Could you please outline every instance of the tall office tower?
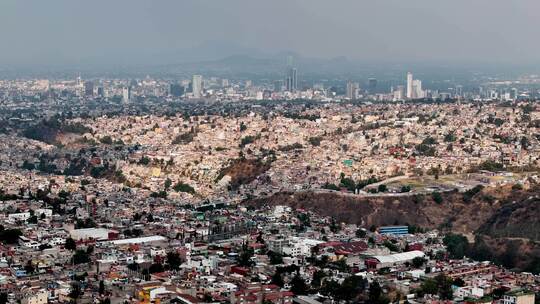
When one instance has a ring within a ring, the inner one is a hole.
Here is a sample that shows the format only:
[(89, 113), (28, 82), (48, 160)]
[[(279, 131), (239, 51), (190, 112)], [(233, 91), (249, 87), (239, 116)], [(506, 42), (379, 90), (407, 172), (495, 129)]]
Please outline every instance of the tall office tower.
[(351, 99), (352, 100), (357, 99), (358, 91), (359, 87), (358, 83), (353, 83), (355, 82), (348, 81), (347, 83), (346, 92), (347, 98)]
[(400, 101), (404, 99), (404, 93), (405, 89), (403, 85), (399, 85), (394, 91), (393, 89), (393, 100), (396, 101)]
[(179, 97), (183, 95), (184, 93), (184, 87), (179, 84), (175, 83), (174, 83), (170, 85), (170, 95), (175, 97)]
[(123, 103), (129, 103), (130, 101), (130, 89), (127, 87), (123, 87), (122, 92), (122, 99)]
[(413, 74), (409, 72), (408, 74), (407, 72), (407, 85), (406, 96), (408, 99), (412, 99), (413, 97)]
[(512, 88), (511, 91), (511, 99), (513, 100), (517, 100), (519, 96), (517, 88)]
[(278, 80), (274, 81), (274, 92), (281, 92), (283, 89), (283, 80)]
[(103, 97), (105, 96), (105, 92), (103, 87), (101, 86), (97, 88), (97, 94), (99, 97)]
[(297, 70), (298, 69), (290, 67), (292, 68), (289, 68), (286, 79), (286, 90), (290, 92), (295, 92), (297, 89), (298, 88), (297, 83)]
[(84, 88), (85, 96), (93, 96), (94, 94), (94, 83), (91, 81), (85, 81), (84, 84)]
[(412, 97), (410, 98), (417, 99), (424, 98), (424, 92), (422, 89), (422, 84), (421, 80), (413, 80), (413, 84), (412, 86), (413, 88), (412, 93)]
[(221, 84), (222, 88), (226, 88), (229, 87), (229, 80), (227, 79), (222, 79)]
[(192, 82), (192, 87), (193, 97), (196, 98), (200, 98), (202, 97), (203, 89), (203, 79), (201, 75), (193, 75)]
[(457, 85), (456, 88), (456, 95), (459, 97), (463, 97), (463, 86), (461, 85)]
[(252, 85), (252, 81), (250, 80), (246, 80), (245, 84), (245, 88), (250, 88)]
[(369, 78), (368, 83), (368, 91), (371, 95), (372, 94), (376, 93), (377, 87), (377, 79), (373, 78)]

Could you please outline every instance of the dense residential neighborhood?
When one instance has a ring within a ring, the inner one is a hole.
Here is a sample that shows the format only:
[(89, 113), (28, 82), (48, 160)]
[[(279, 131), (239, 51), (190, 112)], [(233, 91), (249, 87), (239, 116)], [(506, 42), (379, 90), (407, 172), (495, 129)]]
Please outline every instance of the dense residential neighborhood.
[[(467, 303), (532, 304), (538, 301), (540, 264), (537, 227), (540, 149), (540, 109), (525, 97), (491, 83), (490, 94), (454, 92), (443, 98), (430, 91), (417, 91), (425, 99), (413, 100), (372, 95), (347, 82), (347, 96), (339, 96), (319, 86), (313, 91), (281, 91), (257, 93), (263, 86), (214, 78), (201, 85), (201, 76), (181, 84), (148, 77), (142, 80), (0, 80), (1, 109), (0, 160), (0, 250), (0, 302), (5, 303), (290, 303)], [(200, 90), (197, 97), (183, 89), (189, 85)]]

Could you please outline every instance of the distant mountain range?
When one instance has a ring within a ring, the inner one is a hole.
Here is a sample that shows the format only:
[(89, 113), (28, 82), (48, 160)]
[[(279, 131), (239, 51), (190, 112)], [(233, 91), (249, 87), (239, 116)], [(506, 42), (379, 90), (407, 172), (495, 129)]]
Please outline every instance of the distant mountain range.
[(227, 41), (209, 41), (193, 47), (177, 50), (155, 52), (143, 47), (125, 52), (106, 53), (84, 58), (78, 58), (76, 62), (55, 63), (59, 60), (38, 64), (28, 64), (24, 66), (6, 66), (0, 67), (3, 77), (47, 77), (52, 75), (59, 77), (70, 77), (80, 72), (87, 77), (138, 77), (148, 75), (164, 75), (172, 77), (189, 77), (194, 74), (209, 76), (237, 78), (260, 78), (279, 79), (285, 75), (288, 57), (293, 57), (293, 64), (298, 70), (299, 78), (306, 80), (335, 79), (366, 80), (371, 76), (394, 84), (403, 82), (405, 72), (412, 71), (420, 79), (443, 80), (469, 79), (473, 73), (477, 74), (484, 72), (488, 74), (501, 73), (508, 75), (508, 70), (514, 75), (531, 68), (516, 69), (516, 67), (494, 66), (482, 66), (420, 62), (409, 63), (375, 62), (355, 60), (344, 57), (326, 58), (318, 58), (306, 57), (292, 51), (270, 52), (243, 46)]

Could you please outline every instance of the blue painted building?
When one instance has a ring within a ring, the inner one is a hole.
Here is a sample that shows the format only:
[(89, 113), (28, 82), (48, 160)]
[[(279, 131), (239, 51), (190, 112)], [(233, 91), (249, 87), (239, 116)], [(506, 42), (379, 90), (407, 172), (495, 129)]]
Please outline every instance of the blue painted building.
[(379, 228), (379, 233), (385, 235), (405, 235), (409, 233), (408, 228), (408, 226), (384, 226)]

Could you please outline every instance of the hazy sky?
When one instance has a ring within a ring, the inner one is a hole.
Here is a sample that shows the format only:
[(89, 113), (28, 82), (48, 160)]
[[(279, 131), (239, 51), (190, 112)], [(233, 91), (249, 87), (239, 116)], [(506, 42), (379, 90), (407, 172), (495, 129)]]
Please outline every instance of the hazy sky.
[(79, 63), (92, 60), (140, 59), (150, 64), (152, 56), (193, 47), (205, 42), (224, 41), (243, 47), (259, 49), (266, 52), (294, 51), (306, 56), (319, 57), (345, 56), (362, 61), (414, 61), (540, 63), (540, 0), (90, 0), (1, 0), (0, 5), (0, 64), (38, 64)]

